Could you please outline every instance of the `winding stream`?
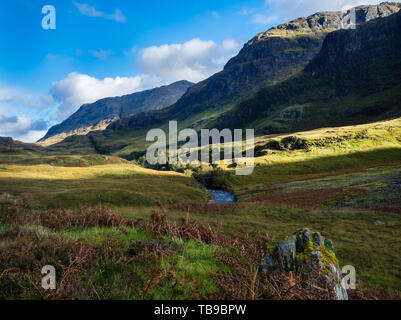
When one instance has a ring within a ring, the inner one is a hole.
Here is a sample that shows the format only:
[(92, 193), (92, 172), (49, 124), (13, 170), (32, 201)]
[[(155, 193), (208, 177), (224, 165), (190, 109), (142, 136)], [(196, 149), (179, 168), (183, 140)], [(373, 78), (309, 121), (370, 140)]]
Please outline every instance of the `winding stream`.
[(210, 200), (210, 203), (224, 204), (227, 203), (235, 203), (236, 201), (235, 196), (231, 193), (226, 191), (220, 190), (208, 190), (212, 198), (212, 200)]

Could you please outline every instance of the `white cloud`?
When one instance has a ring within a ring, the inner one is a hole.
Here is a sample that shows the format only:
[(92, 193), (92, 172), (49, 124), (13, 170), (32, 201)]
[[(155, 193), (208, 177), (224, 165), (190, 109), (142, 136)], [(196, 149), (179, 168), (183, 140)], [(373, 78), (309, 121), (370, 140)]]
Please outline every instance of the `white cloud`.
[[(385, 0), (265, 0), (265, 4), (269, 7), (272, 12), (272, 15), (276, 15), (279, 14), (285, 17), (292, 18), (290, 19), (304, 16), (308, 16), (317, 12), (326, 11), (336, 11), (348, 9), (351, 7), (360, 6), (358, 5), (378, 4), (383, 2)], [(400, 0), (395, 0), (394, 2), (400, 2)]]
[(83, 15), (89, 16), (92, 17), (101, 17), (105, 14), (103, 12), (96, 10), (97, 9), (93, 6), (87, 5), (89, 4), (81, 3), (73, 2), (73, 3), (77, 8), (79, 12)]
[(54, 98), (50, 95), (45, 95), (41, 97), (41, 101), (46, 105), (49, 106), (53, 106), (55, 103)]
[(237, 54), (240, 48), (240, 44), (234, 40), (228, 39), (217, 45), (214, 41), (204, 41), (196, 38), (181, 44), (167, 44), (159, 46), (153, 46), (142, 50), (139, 60), (139, 65), (142, 71), (146, 74), (159, 77), (166, 83), (181, 80), (187, 80), (195, 82), (203, 80), (222, 69), (225, 63), (232, 57)]
[(50, 92), (55, 101), (59, 102), (58, 111), (58, 115), (60, 119), (64, 119), (73, 113), (82, 105), (86, 103), (92, 103), (100, 99), (107, 97), (119, 96), (136, 92), (152, 88), (162, 84), (161, 80), (159, 78), (148, 76), (122, 77), (99, 79), (84, 74), (74, 73), (70, 73), (66, 78), (57, 82), (53, 83)]
[(30, 130), (26, 132), (26, 133), (16, 137), (15, 139), (26, 143), (32, 143), (36, 142), (45, 136), (47, 132), (47, 130), (38, 131), (34, 130)]
[(90, 53), (95, 57), (102, 60), (106, 60), (106, 59), (114, 54), (115, 53), (111, 50), (104, 50), (100, 49), (102, 50), (89, 50), (89, 54)]
[[(139, 64), (143, 72), (142, 75), (131, 77), (122, 77), (99, 79), (85, 74), (75, 73), (70, 73), (66, 78), (52, 84), (50, 91), (50, 96), (58, 106), (57, 112), (60, 120), (64, 120), (78, 109), (81, 105), (94, 102), (105, 97), (119, 96), (149, 89), (181, 80), (187, 80), (196, 82), (204, 79), (221, 69), (228, 60), (238, 52), (240, 45), (237, 41), (228, 38), (218, 45), (212, 41), (203, 41), (199, 39), (194, 39), (185, 43), (150, 47), (145, 49), (140, 53)], [(101, 59), (106, 59), (112, 52), (100, 50), (90, 52), (95, 56)], [(45, 97), (50, 102), (51, 98)]]
[(115, 9), (114, 13), (110, 14), (107, 14), (101, 11), (97, 10), (94, 6), (90, 6), (89, 4), (83, 3), (73, 2), (74, 5), (82, 15), (93, 17), (103, 18), (115, 21), (124, 23), (126, 22), (126, 18), (123, 14), (119, 8)]
[(257, 24), (264, 25), (268, 25), (279, 22), (280, 21), (280, 17), (275, 15), (271, 15), (265, 14), (267, 15), (259, 14), (253, 14), (251, 18), (251, 22)]
[[(265, 11), (261, 10), (257, 10), (253, 9), (244, 8), (236, 13), (242, 16), (249, 17), (249, 22), (254, 24), (261, 25), (269, 25), (280, 22), (280, 20), (283, 18), (273, 12), (269, 12), (263, 13)], [(259, 13), (254, 13), (257, 12)]]
[(247, 16), (250, 15), (254, 13), (254, 9), (250, 9), (244, 8), (242, 9), (236, 13), (243, 16)]
[(34, 142), (41, 138), (46, 132), (48, 125), (46, 121), (42, 120), (33, 120), (23, 115), (21, 116), (10, 116), (0, 115), (0, 136), (10, 136), (18, 140), (26, 142)]
[(48, 127), (48, 122), (41, 119), (37, 120), (32, 119), (26, 114), (34, 114), (36, 115), (46, 113), (53, 106), (54, 108), (54, 101), (52, 97), (48, 95), (40, 96), (27, 93), (23, 89), (7, 86), (3, 84), (0, 84), (0, 136), (9, 136), (25, 142), (33, 142), (38, 140), (46, 131)]
[(49, 106), (49, 100), (46, 100), (45, 97), (40, 97), (38, 98), (31, 94), (29, 94), (20, 89), (2, 85), (0, 83), (0, 102), (1, 104), (10, 108), (17, 107), (41, 108), (45, 108)]
[(113, 14), (105, 15), (106, 18), (112, 20), (119, 22), (125, 23), (126, 22), (126, 18), (119, 9), (115, 9), (115, 12)]

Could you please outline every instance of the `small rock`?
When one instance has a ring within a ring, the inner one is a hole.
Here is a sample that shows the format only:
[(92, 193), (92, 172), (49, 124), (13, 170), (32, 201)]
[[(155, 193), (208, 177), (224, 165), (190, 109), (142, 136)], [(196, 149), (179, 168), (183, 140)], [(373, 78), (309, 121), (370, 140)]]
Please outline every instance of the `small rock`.
[(378, 225), (384, 225), (385, 223), (381, 221), (377, 221), (373, 224)]
[(320, 234), (320, 233), (317, 232), (313, 234), (313, 240), (312, 238), (313, 243), (317, 248), (322, 249), (322, 248), (324, 244), (323, 238)]
[(291, 267), (295, 258), (296, 250), (296, 237), (294, 236), (286, 240), (283, 240), (279, 241), (278, 248), (280, 254), (284, 261), (286, 269), (291, 269)]
[(311, 235), (309, 230), (307, 229), (300, 229), (295, 232), (296, 237), (297, 241), (296, 240), (297, 251), (302, 251), (306, 244), (310, 241), (311, 241)]
[(319, 251), (315, 251), (311, 253), (310, 262), (310, 267), (311, 271), (313, 269), (321, 270), (323, 267), (323, 263), (321, 259), (320, 253)]

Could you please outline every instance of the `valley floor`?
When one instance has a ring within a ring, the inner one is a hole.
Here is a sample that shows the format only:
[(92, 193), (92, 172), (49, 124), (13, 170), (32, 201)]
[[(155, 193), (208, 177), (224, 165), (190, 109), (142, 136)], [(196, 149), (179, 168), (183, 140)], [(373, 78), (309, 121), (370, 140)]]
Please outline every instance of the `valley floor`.
[[(297, 285), (284, 297), (272, 287), (272, 283), (253, 274), (272, 243), (304, 227), (315, 230), (332, 239), (341, 265), (355, 265), (359, 285), (373, 291), (351, 295), (355, 298), (380, 298), (401, 296), (401, 119), (360, 126), (324, 129), (284, 136), (258, 138), (256, 165), (253, 175), (244, 177), (228, 175), (224, 183), (239, 201), (233, 204), (211, 204), (206, 189), (187, 173), (150, 170), (116, 157), (79, 155), (31, 155), (2, 153), (0, 159), (0, 298), (22, 298), (159, 299), (224, 298), (255, 299), (303, 299)], [(43, 294), (40, 288), (40, 265), (53, 264), (61, 275), (59, 289), (51, 294)], [(233, 283), (231, 292), (225, 285), (240, 276), (244, 280), (237, 289)], [(240, 243), (244, 248), (242, 252), (235, 244)], [(236, 256), (230, 256), (228, 252), (236, 252)]]

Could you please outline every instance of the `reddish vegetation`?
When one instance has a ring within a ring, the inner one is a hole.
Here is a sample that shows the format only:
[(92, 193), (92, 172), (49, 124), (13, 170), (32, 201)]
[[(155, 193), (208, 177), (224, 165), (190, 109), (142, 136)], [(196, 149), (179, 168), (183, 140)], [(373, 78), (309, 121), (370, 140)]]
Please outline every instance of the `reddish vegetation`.
[(377, 208), (371, 209), (369, 210), (377, 211), (393, 213), (396, 213), (401, 214), (401, 208), (397, 207), (385, 207), (381, 208)]
[(129, 222), (117, 217), (110, 209), (102, 208), (87, 208), (83, 207), (73, 211), (64, 209), (42, 210), (31, 210), (27, 208), (23, 208), (15, 206), (1, 213), (0, 220), (1, 223), (12, 223), (16, 225), (40, 225), (55, 231), (65, 230), (77, 226), (86, 228), (91, 227), (120, 227), (124, 225), (133, 225), (133, 222)]
[(349, 299), (352, 300), (400, 300), (400, 297), (394, 296), (395, 295), (388, 290), (386, 289), (381, 289), (365, 290), (359, 285), (358, 284), (355, 290), (348, 290)]
[(181, 224), (179, 225), (173, 222), (169, 222), (166, 215), (162, 215), (155, 211), (149, 220), (139, 220), (135, 222), (136, 226), (142, 229), (148, 230), (155, 234), (157, 237), (168, 235), (186, 240), (195, 240), (204, 243), (218, 245), (225, 245), (230, 242), (229, 238), (214, 230), (210, 227), (199, 226), (196, 220), (191, 220), (188, 216), (181, 218)]
[(107, 156), (108, 160), (108, 162), (114, 164), (118, 164), (123, 162), (123, 159), (115, 156)]
[(242, 205), (239, 203), (219, 204), (203, 202), (189, 201), (187, 202), (177, 202), (173, 204), (166, 207), (169, 210), (175, 210), (183, 212), (195, 212), (207, 214), (211, 212), (216, 214), (220, 213), (224, 213), (226, 214), (231, 212), (234, 213), (237, 208)]
[(57, 164), (58, 160), (55, 158), (51, 159), (50, 159), (45, 162), (50, 165)]
[[(2, 272), (0, 275), (0, 285), (2, 289), (2, 297), (12, 297), (17, 292), (20, 299), (29, 299), (30, 297), (39, 295), (44, 299), (52, 299), (73, 298), (77, 292), (73, 293), (79, 281), (79, 275), (84, 273), (89, 264), (96, 256), (96, 252), (92, 246), (78, 241), (72, 242), (65, 241), (65, 239), (50, 235), (45, 239), (39, 240), (32, 231), (21, 230), (18, 226), (13, 229), (1, 234), (1, 238), (18, 240), (0, 251), (0, 269)], [(58, 291), (43, 291), (40, 284), (42, 276), (37, 270), (41, 270), (44, 265), (49, 263), (47, 259), (52, 259), (52, 263), (56, 266), (58, 277)], [(30, 286), (23, 285), (28, 282)]]
[[(134, 273), (132, 279), (126, 279), (126, 283), (131, 283), (142, 298), (146, 299), (151, 289), (155, 289), (159, 283), (169, 277), (175, 279), (178, 285), (181, 280), (176, 277), (174, 269), (162, 271), (161, 263), (163, 256), (171, 254), (175, 249), (161, 240), (166, 235), (217, 246), (215, 257), (227, 266), (227, 270), (211, 275), (219, 290), (214, 296), (203, 296), (194, 289), (194, 297), (208, 299), (328, 299), (332, 298), (324, 280), (320, 275), (316, 275), (316, 281), (311, 281), (291, 272), (282, 271), (275, 275), (268, 275), (260, 272), (260, 266), (272, 242), (270, 238), (257, 234), (248, 234), (245, 230), (234, 236), (227, 236), (209, 227), (200, 225), (194, 220), (184, 217), (179, 224), (169, 221), (166, 216), (155, 211), (149, 220), (125, 220), (117, 217), (111, 210), (103, 208), (82, 208), (76, 211), (59, 210), (37, 211), (17, 207), (10, 209), (1, 209), (0, 222), (4, 225), (12, 222), (15, 228), (0, 233), (0, 241), (5, 241), (9, 244), (0, 251), (0, 286), (2, 290), (0, 297), (16, 297), (23, 298), (40, 297), (44, 299), (102, 299), (100, 288), (88, 288), (82, 281), (81, 275), (86, 274), (91, 262), (111, 259), (114, 265), (122, 268), (133, 262), (136, 267), (145, 270), (145, 279), (139, 282)], [(43, 225), (51, 230), (65, 230), (75, 226), (90, 227), (118, 227), (121, 234), (127, 231), (121, 227), (138, 228), (152, 232), (160, 241), (156, 240), (150, 242), (134, 241), (128, 250), (121, 248), (113, 236), (100, 247), (94, 247), (81, 241), (72, 241), (56, 234), (38, 235), (35, 231), (25, 230), (17, 225)], [(58, 277), (58, 289), (47, 293), (40, 289), (41, 276), (38, 272), (45, 263), (56, 266)], [(394, 298), (386, 291), (365, 291), (360, 288), (349, 292), (351, 299), (389, 299)]]

